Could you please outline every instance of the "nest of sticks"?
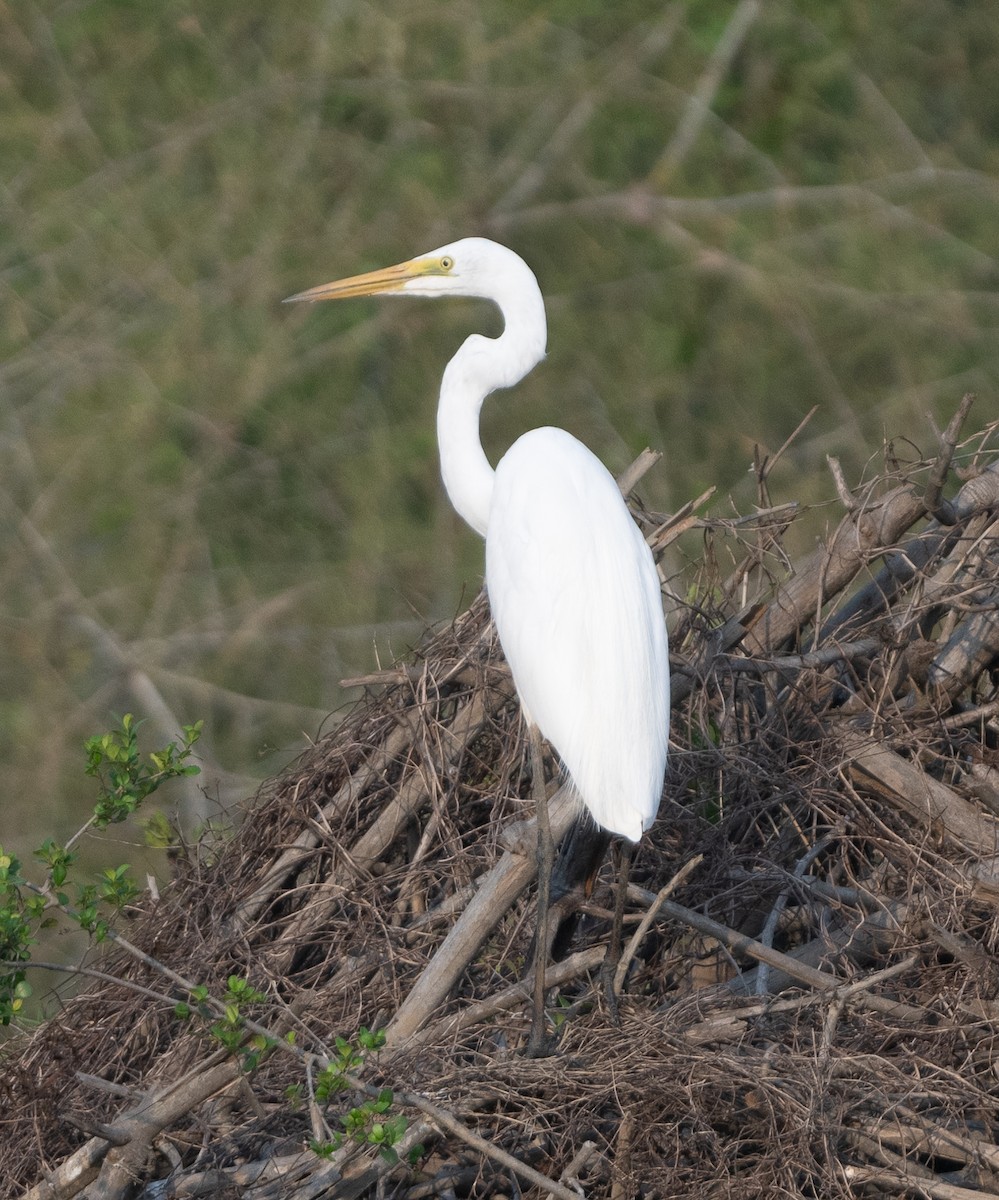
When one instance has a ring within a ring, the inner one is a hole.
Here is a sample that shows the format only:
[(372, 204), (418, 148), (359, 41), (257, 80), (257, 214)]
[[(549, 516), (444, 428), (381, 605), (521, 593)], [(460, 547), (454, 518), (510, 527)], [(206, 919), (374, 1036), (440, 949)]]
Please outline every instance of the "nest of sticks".
[[(326, 1197), (768, 1197), (999, 1197), (999, 679), (999, 458), (994, 427), (963, 437), (968, 398), (927, 459), (900, 465), (886, 446), (876, 476), (851, 491), (834, 465), (839, 522), (811, 554), (792, 564), (782, 545), (795, 508), (769, 505), (766, 461), (758, 463), (761, 509), (747, 519), (638, 514), (660, 556), (682, 536), (703, 538), (695, 565), (666, 580), (672, 600), (673, 736), (665, 800), (632, 865), (618, 1024), (596, 982), (608, 935), (614, 872), (608, 859), (568, 956), (549, 970), (558, 1051), (537, 1061), (522, 1055), (531, 1016), (525, 961), (533, 929), (535, 861), (527, 750), (514, 693), (481, 598), (406, 664), (373, 679), (349, 717), (260, 793), (234, 837), (177, 856), (173, 881), (132, 913), (94, 983), (0, 1059), (0, 1173), (6, 1195), (287, 1200)], [(351, 1088), (392, 1091), (391, 1108), (409, 1119), (395, 1161), (351, 1140), (324, 1158), (310, 1149), (358, 1099), (350, 1087), (319, 1102), (313, 1084), (323, 1062), (362, 1027), (386, 1029), (386, 1044), (353, 1069)], [(252, 1059), (221, 1047), (208, 1022), (174, 1013), (196, 983), (219, 995), (233, 974), (267, 997), (247, 1008), (246, 1049), (265, 1030), (278, 1044)], [(550, 802), (554, 832), (567, 828), (573, 803), (561, 788)]]

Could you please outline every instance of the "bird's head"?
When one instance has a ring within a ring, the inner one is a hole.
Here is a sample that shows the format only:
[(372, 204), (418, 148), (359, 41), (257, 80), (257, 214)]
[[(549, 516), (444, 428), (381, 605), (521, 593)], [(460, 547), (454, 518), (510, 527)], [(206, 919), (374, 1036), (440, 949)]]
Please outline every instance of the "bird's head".
[(328, 283), (289, 297), (286, 302), (340, 299), (371, 295), (403, 295), (433, 297), (445, 295), (481, 297), (501, 304), (507, 295), (537, 284), (532, 272), (517, 254), (503, 246), (484, 238), (470, 237), (446, 245), (428, 253), (392, 266)]

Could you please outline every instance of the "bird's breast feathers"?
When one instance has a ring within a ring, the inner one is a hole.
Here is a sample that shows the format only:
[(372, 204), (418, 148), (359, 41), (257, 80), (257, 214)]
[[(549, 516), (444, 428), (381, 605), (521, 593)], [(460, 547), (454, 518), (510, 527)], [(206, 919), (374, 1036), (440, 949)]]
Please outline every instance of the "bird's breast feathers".
[(486, 542), (486, 580), (495, 622), (521, 698), (530, 715), (559, 752), (591, 812), (602, 825), (635, 840), (654, 818), (661, 788), (668, 723), (668, 661), (658, 577), (650, 551), (630, 515), (611, 474), (589, 450), (563, 430), (544, 428), (525, 433), (511, 448), (497, 467)]

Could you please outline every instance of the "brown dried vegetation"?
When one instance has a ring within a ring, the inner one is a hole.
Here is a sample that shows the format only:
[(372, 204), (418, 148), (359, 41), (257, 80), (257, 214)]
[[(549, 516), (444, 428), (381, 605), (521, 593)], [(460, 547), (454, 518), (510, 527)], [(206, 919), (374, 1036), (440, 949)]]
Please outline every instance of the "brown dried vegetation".
[[(174, 976), (117, 949), (101, 967), (108, 975), (0, 1061), (0, 1179), (37, 1197), (244, 1197), (255, 1200), (377, 1196), (806, 1197), (999, 1195), (998, 723), (999, 585), (999, 460), (993, 427), (961, 441), (965, 403), (930, 461), (898, 465), (887, 448), (880, 476), (851, 492), (834, 467), (843, 519), (816, 552), (792, 565), (781, 546), (794, 509), (769, 506), (766, 462), (758, 462), (761, 508), (751, 519), (641, 518), (658, 552), (695, 527), (706, 539), (695, 578), (671, 579), (674, 670), (674, 735), (666, 799), (632, 869), (630, 930), (650, 916), (630, 958), (616, 1027), (596, 983), (614, 874), (608, 863), (571, 955), (549, 975), (561, 1038), (553, 1057), (531, 1061), (521, 1055), (529, 1020), (524, 958), (532, 931), (534, 861), (524, 746), (515, 699), (480, 599), (409, 664), (374, 680), (349, 719), (262, 791), (234, 839), (180, 857), (174, 881), (123, 932)], [(256, 1022), (321, 1058), (335, 1035), (384, 1025), (388, 1045), (362, 1069), (367, 1083), (390, 1087), (425, 1155), (417, 1170), (355, 1147), (325, 1162), (303, 1146), (315, 1132), (316, 1110), (285, 1095), (306, 1077), (301, 1059), (275, 1051), (248, 1077), (199, 1024), (173, 1016), (186, 979), (219, 990), (230, 973), (246, 977), (270, 998), (252, 1011)], [(572, 807), (561, 791), (551, 806), (555, 832), (566, 827)]]

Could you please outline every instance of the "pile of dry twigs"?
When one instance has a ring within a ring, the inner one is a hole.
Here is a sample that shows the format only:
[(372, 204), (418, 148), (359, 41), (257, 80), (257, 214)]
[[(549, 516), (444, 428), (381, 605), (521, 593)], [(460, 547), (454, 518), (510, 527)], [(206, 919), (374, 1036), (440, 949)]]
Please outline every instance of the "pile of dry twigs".
[[(612, 1022), (596, 979), (607, 935), (613, 865), (607, 864), (569, 956), (550, 970), (558, 1050), (546, 1060), (523, 1057), (530, 1003), (522, 978), (533, 925), (533, 827), (520, 714), (481, 599), (407, 664), (372, 679), (350, 717), (259, 795), (234, 838), (179, 857), (174, 880), (136, 911), (94, 985), (0, 1060), (0, 1173), (7, 1195), (292, 1200), (320, 1197), (766, 1197), (999, 1196), (999, 769), (999, 456), (994, 425), (969, 438), (960, 431), (968, 400), (924, 461), (898, 464), (886, 446), (878, 476), (851, 491), (833, 463), (841, 514), (815, 552), (791, 563), (782, 545), (795, 508), (769, 505), (766, 462), (759, 462), (761, 509), (747, 518), (639, 515), (662, 562), (676, 564), (678, 537), (703, 539), (692, 572), (663, 568), (671, 609), (675, 726), (665, 801), (633, 864), (619, 1025)], [(199, 983), (218, 995), (233, 974), (267, 997), (249, 1007), (244, 1046), (269, 1047), (255, 1059), (223, 1049), (205, 1020), (177, 1017), (173, 1005)], [(396, 1161), (352, 1140), (322, 1157), (307, 1146), (335, 1130), (367, 1090), (391, 1089), (390, 1113), (408, 1118)], [(349, 1070), (351, 1085), (320, 1102), (314, 1084), (339, 1035), (352, 1042), (361, 1026), (386, 1029), (386, 1044)], [(565, 829), (571, 806), (562, 789), (551, 802), (554, 829)]]

